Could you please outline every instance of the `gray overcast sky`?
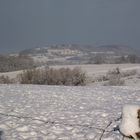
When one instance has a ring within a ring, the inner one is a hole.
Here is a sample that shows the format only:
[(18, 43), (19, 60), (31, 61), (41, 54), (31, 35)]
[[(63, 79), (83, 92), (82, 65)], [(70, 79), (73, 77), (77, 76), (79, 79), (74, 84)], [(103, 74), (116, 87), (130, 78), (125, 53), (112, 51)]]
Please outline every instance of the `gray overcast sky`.
[(79, 44), (91, 44), (95, 45), (114, 44), (128, 45), (134, 47), (140, 47), (140, 0), (0, 0), (0, 52), (6, 52), (22, 50), (26, 48), (30, 48), (39, 46), (43, 46), (49, 44), (62, 44), (66, 43)]

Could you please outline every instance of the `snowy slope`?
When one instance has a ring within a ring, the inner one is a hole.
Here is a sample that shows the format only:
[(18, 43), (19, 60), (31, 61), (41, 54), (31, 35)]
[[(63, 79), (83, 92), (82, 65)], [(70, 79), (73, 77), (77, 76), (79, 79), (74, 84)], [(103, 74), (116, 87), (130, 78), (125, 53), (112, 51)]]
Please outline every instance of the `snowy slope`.
[(140, 105), (140, 88), (120, 87), (101, 87), (103, 86), (95, 87), (86, 86), (84, 87), (74, 87), (52, 86), (18, 85), (0, 85), (0, 135), (7, 140), (121, 140), (122, 138), (121, 134), (117, 131), (112, 130), (121, 122), (117, 120), (120, 117), (122, 108), (124, 104), (136, 104)]

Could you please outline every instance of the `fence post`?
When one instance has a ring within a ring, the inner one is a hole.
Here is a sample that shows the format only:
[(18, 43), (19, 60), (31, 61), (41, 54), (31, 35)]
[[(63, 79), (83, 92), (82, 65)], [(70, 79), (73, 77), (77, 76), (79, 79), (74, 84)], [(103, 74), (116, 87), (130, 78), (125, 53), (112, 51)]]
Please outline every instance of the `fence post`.
[(136, 140), (140, 140), (140, 106), (138, 105), (126, 105), (123, 107), (122, 116), (122, 120), (120, 126), (120, 131), (124, 137), (124, 140), (132, 140), (132, 139)]

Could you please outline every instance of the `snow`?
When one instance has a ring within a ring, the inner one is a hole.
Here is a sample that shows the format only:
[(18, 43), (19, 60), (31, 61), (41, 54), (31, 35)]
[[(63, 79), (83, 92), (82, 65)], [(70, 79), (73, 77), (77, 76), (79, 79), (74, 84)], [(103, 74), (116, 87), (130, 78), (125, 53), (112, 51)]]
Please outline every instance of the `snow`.
[(114, 69), (118, 67), (123, 71), (132, 70), (140, 70), (140, 64), (84, 64), (86, 65), (82, 64), (84, 65), (59, 65), (53, 66), (51, 67), (56, 68), (58, 69), (63, 67), (68, 68), (72, 68), (79, 67), (84, 71), (88, 74), (86, 75), (93, 76), (98, 76), (106, 74), (108, 71)]
[[(138, 87), (140, 86), (140, 64), (104, 64), (98, 65), (94, 64), (90, 65), (92, 64), (88, 64), (86, 65), (61, 65), (51, 66), (49, 67), (57, 69), (62, 68), (69, 68), (73, 69), (73, 68), (77, 67), (81, 68), (83, 72), (85, 72), (88, 78), (87, 80), (87, 84), (90, 85), (105, 85), (106, 81), (98, 80), (100, 79), (104, 79), (102, 78), (106, 76), (106, 75), (109, 70), (113, 70), (115, 68), (119, 67), (121, 71), (126, 72), (130, 72), (134, 70), (138, 71), (136, 75), (129, 76), (124, 78), (123, 80), (125, 80), (125, 85), (129, 86), (133, 86)], [(17, 79), (17, 75), (23, 72), (22, 70), (20, 71), (16, 71), (10, 72), (0, 73), (0, 76), (4, 75), (5, 76), (9, 76), (9, 78), (16, 78), (15, 82), (16, 81), (18, 81)], [(95, 81), (94, 83), (91, 81)], [(43, 68), (43, 67), (44, 66), (40, 67)]]
[[(122, 140), (122, 135), (117, 131), (113, 131), (115, 127), (121, 124), (119, 117), (121, 117), (122, 107), (127, 104), (133, 104), (140, 105), (140, 88), (128, 87), (109, 87), (97, 86), (93, 87), (89, 86), (77, 87), (53, 86), (26, 85), (25, 85), (0, 85), (0, 129), (4, 134), (6, 140), (21, 140), (28, 139), (51, 140), (49, 139), (56, 140), (63, 139), (72, 140)], [(123, 115), (126, 111), (130, 109), (125, 107)], [(128, 116), (132, 115), (130, 113)], [(123, 131), (123, 129), (120, 130)]]
[(140, 106), (136, 105), (134, 105), (128, 104), (130, 105), (125, 105), (123, 108), (123, 112), (122, 121), (120, 127), (120, 131), (126, 136), (134, 136), (132, 137), (136, 139), (134, 140), (138, 140), (137, 139), (136, 133), (139, 132), (140, 132), (140, 128), (138, 114), (139, 109), (140, 111)]

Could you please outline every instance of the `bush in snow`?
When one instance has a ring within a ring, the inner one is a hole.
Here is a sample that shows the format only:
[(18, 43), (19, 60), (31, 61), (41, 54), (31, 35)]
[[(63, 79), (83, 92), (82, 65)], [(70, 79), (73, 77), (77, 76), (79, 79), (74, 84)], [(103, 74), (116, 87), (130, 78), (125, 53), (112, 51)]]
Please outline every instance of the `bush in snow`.
[(140, 140), (140, 106), (136, 105), (125, 105), (123, 108), (122, 121), (120, 125), (120, 132), (124, 135), (125, 139), (129, 139)]
[(9, 78), (10, 77), (2, 75), (1, 77), (0, 75), (0, 84), (7, 84), (14, 83), (14, 80)]
[(107, 84), (104, 85), (118, 86), (121, 86), (125, 84), (125, 81), (121, 79), (122, 76), (119, 68), (115, 68), (117, 69), (114, 69), (108, 72), (106, 78), (107, 76), (108, 82)]
[(22, 73), (17, 76), (21, 84), (42, 84), (42, 79), (43, 81), (42, 77), (43, 75), (40, 70), (35, 69), (32, 69), (28, 70), (23, 71), (23, 73)]
[(134, 75), (138, 74), (137, 73), (137, 70), (133, 69), (135, 70), (129, 70), (122, 72), (121, 71), (121, 76), (124, 77), (128, 77)]
[(71, 85), (76, 86), (81, 85), (85, 85), (86, 81), (86, 77), (85, 73), (80, 70), (82, 69), (77, 68), (71, 69), (67, 68), (63, 68), (59, 69), (47, 68), (49, 69), (41, 69), (43, 70), (39, 69), (27, 70), (23, 72), (23, 73), (19, 75), (20, 83), (23, 84), (40, 84), (44, 85), (42, 84), (51, 85)]

